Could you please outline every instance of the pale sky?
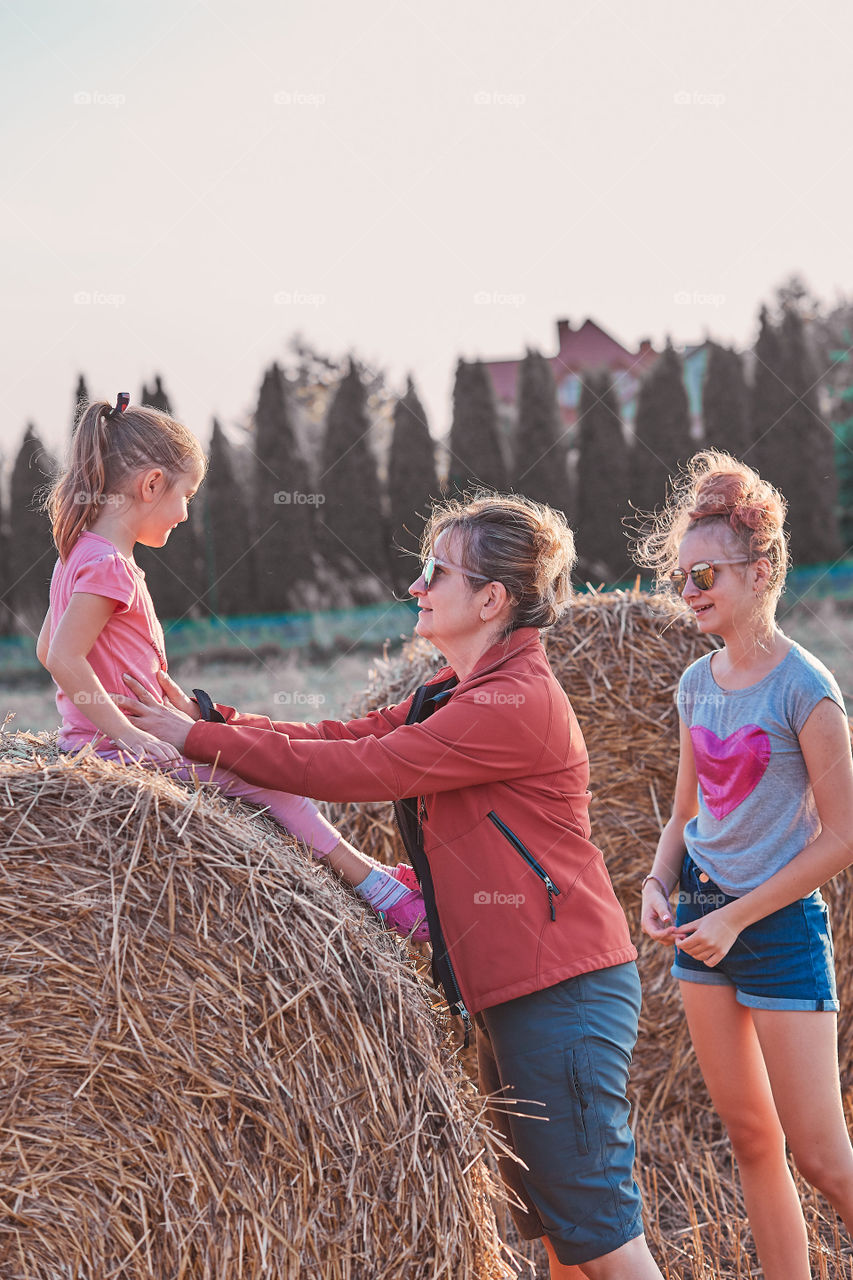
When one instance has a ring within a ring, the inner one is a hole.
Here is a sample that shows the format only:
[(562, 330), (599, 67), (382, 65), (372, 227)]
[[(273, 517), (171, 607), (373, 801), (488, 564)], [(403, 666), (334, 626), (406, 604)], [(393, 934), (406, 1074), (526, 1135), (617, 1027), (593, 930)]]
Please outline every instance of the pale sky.
[(205, 440), (214, 414), (231, 423), (253, 406), (264, 367), (283, 355), (294, 331), (335, 354), (353, 349), (399, 382), (412, 370), (436, 435), (447, 430), (455, 359), (520, 355), (529, 344), (554, 353), (556, 318), (593, 318), (631, 348), (644, 336), (683, 343), (708, 335), (743, 346), (754, 341), (758, 305), (794, 270), (827, 300), (853, 291), (853, 136), (850, 85), (853, 8), (846, 0), (719, 0), (702, 4), (676, 0), (407, 0), (332, 2), (185, 0), (0, 0), (3, 310), (0, 449), (14, 453), (29, 418), (51, 444), (67, 432), (76, 375), (83, 370), (93, 393), (138, 392), (142, 381), (161, 371), (179, 414)]

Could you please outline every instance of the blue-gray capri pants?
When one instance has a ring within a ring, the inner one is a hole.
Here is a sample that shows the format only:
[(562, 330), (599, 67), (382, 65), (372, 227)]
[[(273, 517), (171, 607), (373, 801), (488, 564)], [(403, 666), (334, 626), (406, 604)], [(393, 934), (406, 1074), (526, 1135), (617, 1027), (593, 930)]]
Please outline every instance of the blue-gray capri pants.
[(498, 1161), (503, 1182), (521, 1201), (525, 1208), (508, 1207), (522, 1239), (548, 1237), (561, 1264), (578, 1265), (608, 1254), (643, 1232), (641, 1195), (633, 1176), (634, 1146), (626, 1094), (629, 1068), (637, 1031), (641, 997), (639, 977), (634, 961), (574, 977), (538, 992), (487, 1009), (476, 1015), (480, 1092), (522, 1101), (503, 1110), (500, 1100), (488, 1109), (490, 1122), (527, 1166), (526, 1170), (507, 1157)]
[[(743, 929), (722, 961), (712, 968), (677, 947), (672, 972), (679, 980), (734, 987), (737, 1002), (748, 1007), (771, 1010), (838, 1011), (831, 928), (827, 907), (818, 889)], [(725, 894), (687, 854), (682, 865), (676, 925), (699, 919), (735, 899)]]

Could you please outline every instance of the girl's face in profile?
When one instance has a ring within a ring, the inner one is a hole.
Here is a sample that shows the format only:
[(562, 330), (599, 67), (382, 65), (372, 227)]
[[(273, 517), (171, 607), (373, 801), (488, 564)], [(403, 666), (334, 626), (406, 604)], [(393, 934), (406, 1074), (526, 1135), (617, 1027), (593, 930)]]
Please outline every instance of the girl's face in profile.
[[(160, 471), (160, 480), (155, 482), (156, 490), (150, 501), (141, 505), (140, 510), (143, 519), (136, 539), (147, 546), (160, 547), (165, 545), (172, 531), (180, 524), (187, 520), (189, 503), (195, 495), (203, 477), (203, 470), (197, 465), (173, 478)], [(148, 473), (147, 480), (154, 473)]]

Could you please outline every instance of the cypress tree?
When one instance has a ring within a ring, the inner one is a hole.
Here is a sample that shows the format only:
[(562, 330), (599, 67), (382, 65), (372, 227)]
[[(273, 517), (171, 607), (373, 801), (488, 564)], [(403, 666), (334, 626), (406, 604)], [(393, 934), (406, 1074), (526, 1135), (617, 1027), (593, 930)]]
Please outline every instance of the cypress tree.
[[(177, 620), (198, 614), (205, 584), (201, 546), (198, 506), (194, 504), (191, 508), (188, 520), (173, 530), (166, 545), (161, 548), (137, 546), (134, 557), (146, 575), (146, 581), (158, 614), (162, 619)], [(163, 387), (161, 377), (157, 375), (152, 389), (143, 385), (140, 402), (170, 416), (174, 416), (169, 396)]]
[(439, 497), (440, 491), (435, 465), (435, 447), (428, 429), (426, 417), (410, 376), (405, 395), (397, 401), (394, 410), (394, 425), (390, 450), (388, 479), (392, 536), (392, 568), (395, 590), (403, 594), (417, 573), (417, 555), (419, 551), (421, 521), (429, 509), (431, 502)]
[(200, 498), (202, 513), (203, 547), (207, 588), (204, 599), (205, 608), (215, 616), (230, 616), (250, 614), (257, 608), (254, 580), (254, 558), (246, 497), (237, 479), (232, 448), (218, 422), (214, 418), (209, 455), (209, 466)]
[(11, 480), (10, 503), (11, 512), (10, 529), (8, 598), (11, 604), (15, 628), (19, 632), (38, 633), (49, 603), (49, 584), (56, 556), (49, 523), (41, 509), (42, 501), (56, 471), (56, 462), (42, 444), (33, 425), (29, 424), (14, 464)]
[(347, 589), (352, 600), (359, 603), (390, 595), (393, 589), (387, 547), (387, 541), (376, 462), (368, 442), (369, 429), (365, 391), (356, 363), (352, 359), (329, 407), (323, 444), (319, 488), (325, 498), (321, 508), (321, 542), (327, 561), (345, 574)]
[(13, 630), (13, 615), (10, 594), (11, 581), (10, 572), (10, 540), (6, 525), (2, 494), (0, 489), (0, 635), (10, 635)]
[(853, 547), (853, 355), (853, 332), (848, 328), (844, 328), (839, 335), (842, 346), (830, 350), (828, 354), (832, 363), (834, 400), (832, 416), (834, 434), (836, 469), (838, 477), (838, 515), (840, 536), (844, 553), (849, 555)]
[(264, 373), (255, 414), (254, 512), (251, 524), (257, 578), (255, 610), (262, 612), (278, 612), (299, 607), (301, 586), (313, 578), (313, 560), (317, 529), (316, 515), (318, 496), (295, 433), (290, 389), (283, 370), (276, 362)]
[(578, 508), (577, 518), (579, 566), (584, 576), (615, 584), (630, 570), (632, 578), (636, 572), (630, 567), (628, 548), (623, 521), (630, 513), (628, 498), (630, 467), (629, 452), (621, 422), (619, 401), (610, 371), (584, 375), (579, 406)]
[(817, 391), (817, 374), (807, 346), (801, 316), (795, 304), (783, 304), (781, 324), (773, 326), (764, 308), (762, 312), (753, 395), (753, 420), (758, 434), (756, 452), (762, 476), (778, 487), (787, 500), (792, 557), (799, 563), (820, 563), (837, 558), (841, 551), (837, 520), (838, 477), (836, 473), (832, 432), (820, 413)]
[(518, 389), (518, 413), (512, 477), (515, 489), (536, 501), (543, 502), (567, 514), (569, 505), (569, 484), (565, 469), (565, 457), (560, 447), (563, 428), (550, 362), (538, 351), (528, 349), (520, 367)]
[(853, 386), (844, 389), (840, 392), (834, 422), (836, 463), (839, 496), (838, 505), (838, 521), (843, 555), (850, 556), (853, 551)]
[(499, 436), (497, 408), (490, 376), (481, 362), (467, 363), (461, 359), (457, 366), (453, 397), (453, 415), (449, 441), (449, 460), (448, 489), (451, 494), (459, 494), (467, 489), (478, 488), (505, 491), (508, 486), (508, 476)]
[(750, 425), (749, 398), (740, 356), (735, 350), (708, 343), (708, 355), (702, 392), (702, 408), (705, 442), (708, 446), (722, 450), (742, 459), (748, 453), (752, 440)]
[(679, 356), (669, 344), (641, 384), (638, 398), (632, 459), (631, 500), (641, 511), (653, 511), (665, 502), (668, 478), (689, 459), (693, 450), (690, 434), (689, 405)]
[(80, 373), (74, 395), (74, 405), (72, 417), (71, 430), (72, 436), (76, 428), (79, 420), (84, 410), (90, 399), (87, 387), (83, 374)]
[(158, 373), (155, 377), (153, 388), (149, 388), (143, 383), (140, 400), (141, 404), (146, 405), (172, 416), (172, 409), (168, 395), (163, 387), (161, 377)]
[(818, 374), (807, 344), (801, 315), (793, 305), (784, 308), (781, 329), (792, 406), (785, 420), (789, 439), (797, 442), (792, 456), (791, 481), (798, 481), (787, 491), (785, 485), (781, 486), (789, 504), (789, 519), (793, 552), (803, 563), (820, 563), (837, 559), (841, 552), (837, 520), (838, 479), (835, 467), (834, 444), (831, 428), (821, 415), (818, 394)]
[(752, 386), (750, 390), (750, 413), (752, 444), (744, 459), (771, 482), (775, 483), (778, 444), (780, 433), (784, 434), (784, 420), (790, 407), (790, 392), (786, 381), (785, 356), (780, 332), (772, 320), (767, 307), (762, 306), (759, 317), (759, 335), (754, 348), (754, 370)]

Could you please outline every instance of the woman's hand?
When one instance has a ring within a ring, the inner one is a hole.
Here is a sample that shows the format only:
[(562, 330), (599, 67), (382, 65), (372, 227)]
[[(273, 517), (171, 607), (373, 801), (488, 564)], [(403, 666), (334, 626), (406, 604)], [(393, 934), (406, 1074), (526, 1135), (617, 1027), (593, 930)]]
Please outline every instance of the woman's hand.
[(680, 949), (712, 968), (721, 961), (729, 951), (739, 935), (741, 928), (735, 921), (730, 912), (731, 906), (737, 904), (728, 904), (711, 912), (702, 918), (677, 927), (674, 939)]
[(163, 693), (171, 705), (195, 721), (201, 719), (201, 711), (196, 701), (188, 696), (172, 678), (162, 669), (157, 672), (158, 680)]
[(161, 704), (134, 678), (125, 673), (123, 677), (127, 685), (135, 693), (136, 699), (115, 694), (113, 700), (140, 731), (164, 743), (170, 744), (181, 753), (194, 720), (190, 716), (172, 706)]
[(182, 762), (181, 752), (174, 746), (149, 733), (134, 727), (127, 730), (121, 737), (114, 740), (117, 748), (138, 761), (149, 761), (160, 766), (166, 767)]
[(667, 946), (673, 945), (675, 938), (675, 928), (670, 904), (661, 886), (654, 880), (649, 880), (642, 890), (642, 905), (641, 926), (643, 931), (655, 941)]

